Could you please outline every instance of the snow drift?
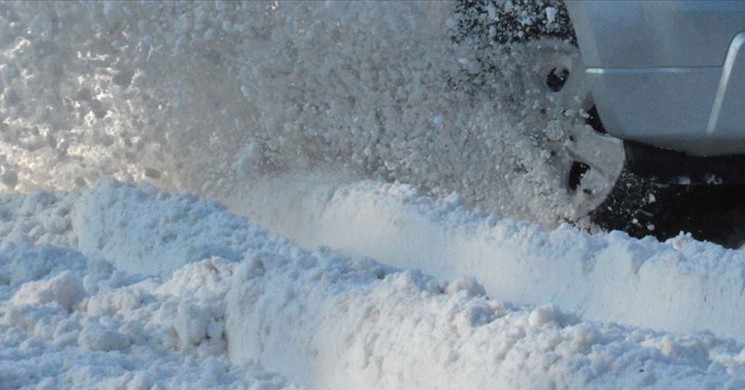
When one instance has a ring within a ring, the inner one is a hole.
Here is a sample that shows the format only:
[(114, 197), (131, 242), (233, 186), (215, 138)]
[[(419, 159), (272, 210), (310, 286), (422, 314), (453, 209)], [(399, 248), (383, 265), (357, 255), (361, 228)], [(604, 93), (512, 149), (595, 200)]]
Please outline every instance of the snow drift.
[(382, 184), (367, 181), (340, 183), (335, 175), (316, 174), (258, 182), (251, 196), (244, 195), (228, 201), (232, 208), (246, 214), (272, 231), (295, 240), (307, 248), (327, 247), (356, 256), (368, 256), (401, 268), (418, 269), (441, 279), (476, 276), (489, 294), (515, 303), (538, 304), (550, 303), (588, 319), (615, 322), (676, 332), (710, 331), (720, 335), (743, 339), (745, 324), (741, 313), (745, 312), (745, 254), (716, 245), (697, 241), (683, 234), (662, 244), (651, 236), (639, 241), (621, 232), (588, 234), (566, 224), (548, 232), (536, 225), (467, 211), (457, 196), (435, 200), (421, 195), (415, 188), (406, 185)]
[[(1, 246), (3, 274), (11, 276), (1, 285), (0, 327), (4, 334), (3, 385), (11, 387), (40, 383), (53, 387), (64, 384), (131, 383), (142, 388), (155, 384), (183, 387), (215, 386), (232, 387), (256, 382), (282, 389), (289, 384), (276, 375), (263, 373), (257, 363), (313, 388), (376, 388), (591, 387), (668, 387), (740, 386), (741, 343), (709, 333), (677, 336), (641, 328), (593, 322), (561, 308), (563, 293), (543, 297), (556, 270), (577, 271), (571, 282), (586, 280), (565, 295), (584, 297), (590, 308), (604, 300), (618, 318), (638, 313), (633, 296), (627, 300), (598, 291), (602, 282), (638, 280), (636, 288), (647, 288), (644, 279), (655, 279), (660, 289), (651, 291), (645, 310), (652, 322), (664, 316), (685, 324), (689, 317), (655, 300), (654, 294), (667, 293), (669, 275), (688, 275), (690, 287), (706, 290), (719, 285), (724, 292), (732, 280), (710, 266), (724, 253), (714, 245), (685, 242), (663, 244), (636, 240), (618, 234), (590, 237), (566, 227), (548, 234), (533, 226), (472, 216), (452, 204), (446, 208), (406, 187), (360, 185), (371, 198), (388, 194), (388, 204), (418, 211), (398, 214), (438, 232), (443, 221), (460, 219), (458, 225), (493, 232), (497, 248), (500, 236), (525, 249), (512, 257), (494, 256), (491, 268), (507, 275), (501, 280), (478, 270), (481, 258), (460, 256), (461, 263), (479, 276), (437, 280), (419, 272), (387, 266), (365, 257), (348, 257), (326, 251), (308, 252), (231, 214), (214, 202), (160, 192), (149, 186), (104, 181), (89, 191), (67, 194), (42, 193), (4, 200), (2, 207), (4, 237)], [(442, 246), (410, 255), (411, 264), (437, 263), (438, 251), (457, 241), (458, 227), (442, 234)], [(501, 291), (546, 303), (557, 301), (557, 305), (520, 306), (504, 302)], [(733, 309), (729, 318), (716, 317), (722, 327), (733, 330), (742, 323)], [(741, 255), (729, 251), (729, 267), (740, 266)], [(507, 283), (508, 279), (529, 283), (517, 294), (519, 283)], [(486, 295), (481, 280), (497, 291)], [(658, 259), (638, 256), (644, 253), (661, 253)], [(679, 254), (675, 261), (666, 261), (675, 250)]]
[[(742, 343), (710, 334), (680, 335), (585, 320), (554, 305), (523, 306), (506, 303), (497, 294), (487, 295), (477, 279), (466, 277), (439, 281), (420, 272), (394, 268), (367, 258), (344, 256), (326, 251), (309, 252), (272, 235), (210, 201), (159, 192), (150, 186), (106, 181), (80, 194), (37, 194), (3, 200), (1, 228), (8, 233), (0, 244), (2, 274), (13, 276), (0, 286), (0, 328), (5, 335), (2, 386), (17, 387), (39, 383), (48, 387), (105, 384), (147, 388), (155, 384), (179, 387), (201, 386), (283, 388), (290, 386), (282, 377), (264, 372), (256, 363), (312, 388), (512, 388), (589, 387), (741, 387)], [(508, 232), (527, 248), (544, 239), (543, 252), (555, 262), (574, 261), (557, 250), (593, 240), (569, 228), (559, 231), (566, 246), (552, 245), (542, 230), (508, 221), (493, 221), (490, 228)], [(659, 251), (660, 244), (615, 235), (595, 237), (596, 247), (637, 246), (640, 250)], [(397, 188), (420, 210), (437, 211), (437, 204), (405, 188)], [(688, 261), (688, 272), (711, 281), (719, 277), (700, 266), (708, 260)], [(679, 263), (660, 262), (661, 280), (676, 272)], [(607, 280), (598, 266), (585, 272), (587, 279)], [(602, 262), (602, 252), (584, 251), (588, 262)], [(512, 269), (515, 279), (528, 279), (529, 272)], [(652, 301), (646, 306), (649, 313), (666, 310)], [(183, 248), (203, 248), (209, 241), (209, 250), (186, 253)], [(423, 264), (436, 250), (416, 256)], [(630, 269), (615, 275), (621, 280), (634, 274)], [(443, 213), (470, 217), (456, 208)], [(384, 186), (379, 191), (397, 192)]]

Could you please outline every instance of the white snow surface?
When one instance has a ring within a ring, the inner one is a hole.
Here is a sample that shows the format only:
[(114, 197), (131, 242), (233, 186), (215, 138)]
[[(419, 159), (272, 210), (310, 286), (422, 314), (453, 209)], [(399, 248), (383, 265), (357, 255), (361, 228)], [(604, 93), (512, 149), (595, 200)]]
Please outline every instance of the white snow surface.
[[(398, 210), (399, 220), (441, 231), (442, 242), (430, 250), (419, 247), (409, 265), (432, 263), (429, 270), (436, 270), (444, 256), (454, 255), (475, 267), (488, 260), (493, 263), (488, 273), (473, 269), (470, 276), (437, 279), (416, 270), (392, 267), (366, 257), (343, 255), (329, 249), (310, 252), (273, 235), (211, 201), (161, 192), (150, 185), (104, 180), (91, 189), (72, 193), (39, 193), (3, 198), (0, 251), (2, 275), (8, 275), (0, 287), (0, 332), (3, 342), (0, 387), (62, 387), (293, 388), (285, 378), (310, 388), (401, 389), (546, 388), (663, 388), (744, 387), (745, 344), (710, 332), (674, 333), (589, 320), (561, 308), (573, 295), (607, 302), (619, 320), (641, 307), (653, 317), (688, 321), (685, 313), (669, 311), (653, 297), (654, 293), (668, 294), (659, 301), (674, 301), (668, 280), (705, 290), (718, 281), (731, 282), (709, 264), (724, 256), (729, 274), (743, 265), (743, 255), (681, 237), (668, 243), (633, 240), (621, 234), (590, 236), (565, 227), (548, 234), (535, 226), (474, 216), (452, 201), (435, 202), (404, 185), (357, 184), (367, 189), (338, 189), (351, 200), (357, 191)], [(459, 255), (459, 229), (469, 230), (475, 242), (491, 231), (492, 247), (515, 250), (510, 258), (498, 249), (490, 259)], [(711, 328), (735, 329), (743, 323), (734, 301), (729, 318), (711, 318)], [(628, 283), (634, 286), (610, 287), (609, 292), (628, 287), (628, 297), (607, 297), (598, 289), (604, 283)], [(730, 293), (723, 282), (720, 291), (709, 298), (715, 305)], [(371, 234), (379, 234), (383, 216), (369, 224)], [(505, 302), (503, 296), (513, 301), (538, 300), (546, 304), (526, 305)], [(551, 287), (536, 288), (541, 284), (565, 285), (551, 296)], [(651, 290), (645, 301), (633, 291)], [(365, 201), (358, 198), (359, 210), (365, 211)], [(644, 282), (652, 277), (658, 290)], [(449, 230), (440, 228), (458, 220)], [(661, 255), (642, 258), (641, 253)]]
[[(575, 207), (580, 198), (564, 188), (566, 167), (580, 151), (587, 104), (581, 78), (572, 78), (561, 93), (548, 92), (543, 77), (555, 66), (581, 71), (577, 50), (564, 42), (544, 41), (489, 51), (467, 39), (455, 45), (447, 31), (457, 25), (452, 2), (0, 2), (0, 388), (478, 389), (483, 388), (745, 388), (745, 255), (682, 235), (667, 242), (633, 239), (619, 232), (591, 234), (562, 223), (582, 216)], [(550, 22), (557, 10), (549, 7), (535, 19)]]
[(398, 267), (422, 270), (441, 279), (475, 276), (491, 295), (520, 304), (556, 304), (562, 309), (596, 321), (611, 321), (676, 332), (712, 331), (719, 335), (743, 339), (745, 332), (745, 254), (740, 251), (728, 250), (714, 244), (699, 242), (684, 233), (662, 244), (651, 236), (639, 241), (621, 232), (587, 234), (565, 224), (549, 232), (534, 224), (469, 212), (456, 194), (436, 201), (423, 195), (411, 186), (361, 181), (339, 184), (338, 176), (315, 173), (256, 182), (250, 198), (243, 194), (233, 207), (268, 229), (294, 240), (307, 248), (330, 248), (354, 256), (368, 256)]

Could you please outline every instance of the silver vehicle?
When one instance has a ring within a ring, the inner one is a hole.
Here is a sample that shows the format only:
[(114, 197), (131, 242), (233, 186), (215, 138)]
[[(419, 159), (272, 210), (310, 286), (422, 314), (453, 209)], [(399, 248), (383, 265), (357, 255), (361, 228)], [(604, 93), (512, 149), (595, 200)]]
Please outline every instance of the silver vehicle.
[[(608, 228), (619, 228), (639, 237), (651, 233), (663, 239), (683, 231), (693, 232), (695, 236), (733, 246), (742, 245), (745, 216), (745, 88), (745, 2), (741, 1), (565, 1), (586, 70), (584, 76), (605, 130), (610, 134), (624, 141), (627, 177), (622, 177), (607, 202), (596, 210), (595, 220)], [(657, 202), (639, 202), (648, 196)]]
[(619, 229), (638, 237), (651, 235), (664, 239), (686, 231), (700, 238), (736, 247), (745, 242), (745, 1), (625, 0), (590, 1), (572, 0), (461, 0), (458, 7), (463, 16), (458, 25), (462, 32), (480, 37), (484, 51), (494, 50), (497, 44), (508, 48), (532, 42), (547, 43), (533, 46), (550, 50), (556, 41), (578, 46), (581, 59), (546, 64), (546, 88), (557, 95), (574, 96), (582, 102), (581, 114), (587, 126), (574, 126), (565, 150), (569, 160), (566, 187), (575, 204), (578, 226), (587, 215), (595, 225), (608, 229)]
[(586, 69), (586, 73), (593, 99), (605, 127), (610, 134), (625, 141), (628, 165), (631, 169), (647, 176), (655, 176), (663, 180), (695, 184), (745, 183), (745, 149), (745, 1), (567, 1), (566, 3)]

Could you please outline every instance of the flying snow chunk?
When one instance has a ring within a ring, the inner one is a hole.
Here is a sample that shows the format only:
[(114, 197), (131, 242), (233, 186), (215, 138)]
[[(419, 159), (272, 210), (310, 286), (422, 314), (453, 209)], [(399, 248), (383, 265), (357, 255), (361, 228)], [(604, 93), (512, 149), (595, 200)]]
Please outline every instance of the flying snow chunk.
[(250, 99), (251, 97), (251, 93), (250, 89), (246, 86), (241, 86), (240, 90), (242, 94), (246, 99)]
[(261, 148), (255, 142), (249, 142), (244, 148), (237, 156), (236, 161), (234, 165), (234, 169), (239, 172), (244, 174), (249, 175), (255, 171), (256, 167), (259, 162), (261, 155)]
[(556, 8), (552, 7), (547, 7), (545, 10), (548, 24), (554, 23), (558, 11)]

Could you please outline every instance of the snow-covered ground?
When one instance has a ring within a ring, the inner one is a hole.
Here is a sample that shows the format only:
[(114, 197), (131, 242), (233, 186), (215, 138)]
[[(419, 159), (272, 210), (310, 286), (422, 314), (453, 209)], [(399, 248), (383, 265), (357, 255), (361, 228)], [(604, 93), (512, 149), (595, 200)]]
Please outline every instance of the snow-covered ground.
[[(582, 194), (566, 190), (566, 170), (574, 157), (589, 150), (583, 143), (585, 99), (581, 78), (572, 78), (560, 94), (548, 90), (543, 78), (555, 66), (580, 71), (579, 53), (569, 43), (553, 40), (516, 44), (508, 52), (467, 35), (453, 39), (464, 16), (448, 2), (247, 2), (0, 3), (0, 368), (0, 388), (246, 388), (250, 389), (745, 388), (745, 254), (682, 236), (664, 242), (596, 231), (581, 219)], [(556, 8), (519, 16), (525, 24), (552, 22)], [(481, 18), (495, 18), (496, 11), (488, 6)]]
[[(215, 202), (161, 192), (149, 185), (106, 181), (80, 193), (40, 193), (3, 199), (0, 254), (3, 280), (0, 328), (3, 338), (0, 383), (4, 387), (178, 387), (290, 388), (287, 380), (313, 388), (401, 389), (464, 388), (634, 388), (644, 386), (675, 388), (745, 386), (743, 346), (736, 338), (722, 338), (711, 332), (675, 333), (589, 320), (560, 307), (582, 296), (589, 318), (607, 313), (612, 320), (645, 322), (637, 313), (647, 313), (650, 321), (683, 328), (709, 325), (742, 335), (742, 315), (735, 298), (742, 286), (741, 273), (729, 278), (712, 264), (721, 259), (731, 262), (718, 268), (742, 268), (744, 256), (682, 238), (669, 244), (634, 240), (619, 234), (589, 237), (565, 227), (549, 234), (534, 226), (508, 221), (482, 220), (417, 194), (408, 187), (372, 186), (361, 192), (399, 209), (394, 220), (385, 222), (386, 214), (370, 221), (370, 238), (392, 248), (400, 245), (379, 237), (384, 223), (440, 235), (429, 250), (412, 241), (411, 264), (433, 269), (449, 267), (439, 262), (449, 255), (461, 261), (451, 273), (476, 275), (437, 279), (416, 270), (392, 267), (363, 256), (348, 256), (327, 250), (309, 252), (232, 214)], [(490, 243), (497, 252), (469, 252), (464, 232), (475, 242)], [(708, 294), (717, 312), (706, 312), (695, 301), (694, 292)], [(676, 310), (676, 299), (690, 301), (689, 311)], [(365, 207), (347, 217), (364, 219)], [(504, 300), (546, 302), (527, 306)]]

